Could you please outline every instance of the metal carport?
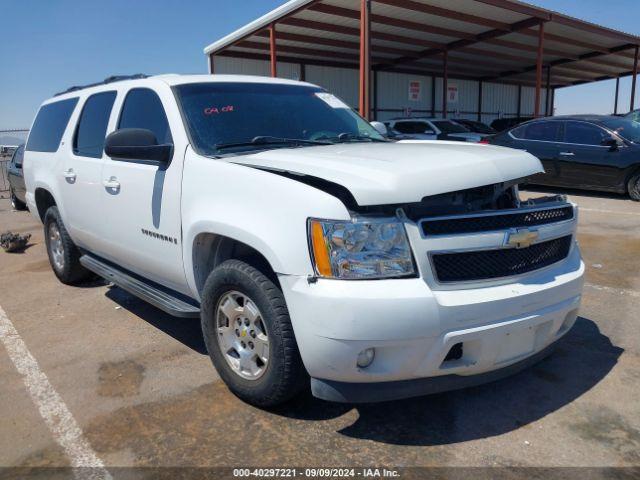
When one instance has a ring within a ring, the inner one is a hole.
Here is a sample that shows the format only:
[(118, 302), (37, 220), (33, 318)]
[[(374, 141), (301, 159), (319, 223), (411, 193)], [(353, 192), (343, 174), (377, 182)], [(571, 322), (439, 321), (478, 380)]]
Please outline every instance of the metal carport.
[(630, 109), (634, 108), (640, 37), (600, 26), (514, 0), (293, 0), (205, 48), (211, 74), (217, 71), (216, 62), (224, 58), (268, 61), (270, 74), (275, 77), (281, 64), (297, 65), (297, 76), (304, 81), (307, 66), (359, 70), (357, 95), (359, 112), (367, 118), (377, 118), (385, 109), (379, 105), (379, 76), (393, 74), (419, 75), (430, 78), (430, 91), (419, 111), (446, 117), (450, 112), (447, 97), (450, 78), (473, 81), (476, 107), (467, 109), (464, 113), (475, 113), (480, 120), (483, 114), (483, 86), (499, 84), (517, 87), (517, 108), (509, 115), (521, 116), (523, 89), (533, 90), (531, 113), (535, 116), (552, 114), (554, 93), (557, 88), (616, 78), (615, 112), (618, 112), (618, 86), (620, 77), (633, 75)]

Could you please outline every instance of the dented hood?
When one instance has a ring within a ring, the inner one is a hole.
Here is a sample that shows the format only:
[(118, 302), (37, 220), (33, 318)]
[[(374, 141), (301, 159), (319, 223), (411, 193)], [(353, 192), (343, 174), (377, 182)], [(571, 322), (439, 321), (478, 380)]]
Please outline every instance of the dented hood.
[(250, 155), (230, 157), (229, 161), (244, 165), (317, 177), (343, 186), (350, 191), (360, 206), (420, 202), (423, 197), (509, 181), (544, 171), (538, 159), (524, 151), (488, 145), (468, 144), (457, 142), (434, 141), (417, 143), (355, 143), (285, 149), (275, 149)]

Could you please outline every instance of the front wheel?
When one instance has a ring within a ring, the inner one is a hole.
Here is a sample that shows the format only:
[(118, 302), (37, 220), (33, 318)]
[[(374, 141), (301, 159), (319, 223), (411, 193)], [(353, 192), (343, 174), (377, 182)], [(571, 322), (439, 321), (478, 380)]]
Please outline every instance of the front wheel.
[(628, 183), (628, 191), (630, 196), (632, 200), (636, 201), (640, 201), (640, 172), (631, 178)]
[(262, 407), (271, 407), (287, 401), (299, 393), (309, 382), (300, 356), (284, 298), (279, 288), (260, 271), (245, 263), (237, 260), (228, 260), (211, 272), (203, 288), (201, 320), (204, 338), (211, 359), (220, 376), (234, 394), (249, 403)]
[(17, 211), (22, 211), (26, 210), (26, 204), (17, 198), (13, 190), (11, 188), (10, 195), (12, 208)]

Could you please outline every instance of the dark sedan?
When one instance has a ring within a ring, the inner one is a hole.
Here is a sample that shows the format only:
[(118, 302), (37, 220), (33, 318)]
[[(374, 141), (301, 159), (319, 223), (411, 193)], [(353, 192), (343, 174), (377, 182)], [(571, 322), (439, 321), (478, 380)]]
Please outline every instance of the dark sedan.
[(640, 201), (640, 123), (622, 117), (608, 116), (585, 115), (575, 116), (551, 117), (530, 121), (488, 139), (491, 144), (526, 150), (540, 159), (546, 172), (527, 179), (529, 183), (545, 185), (605, 191), (620, 193), (628, 193), (632, 199)]
[(26, 210), (26, 198), (25, 200), (26, 191), (23, 174), (24, 143), (18, 147), (14, 152), (7, 169), (10, 191), (11, 200), (13, 208), (17, 210)]

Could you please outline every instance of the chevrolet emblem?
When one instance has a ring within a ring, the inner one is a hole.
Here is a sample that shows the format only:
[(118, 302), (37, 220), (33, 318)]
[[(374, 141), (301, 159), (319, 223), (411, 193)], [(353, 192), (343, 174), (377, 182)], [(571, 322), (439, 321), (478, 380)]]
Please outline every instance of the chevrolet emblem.
[(526, 229), (520, 229), (515, 231), (507, 233), (505, 244), (517, 248), (526, 248), (530, 246), (539, 238), (539, 234), (537, 231)]

